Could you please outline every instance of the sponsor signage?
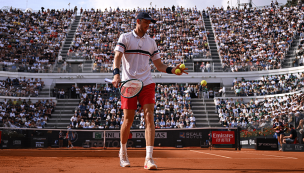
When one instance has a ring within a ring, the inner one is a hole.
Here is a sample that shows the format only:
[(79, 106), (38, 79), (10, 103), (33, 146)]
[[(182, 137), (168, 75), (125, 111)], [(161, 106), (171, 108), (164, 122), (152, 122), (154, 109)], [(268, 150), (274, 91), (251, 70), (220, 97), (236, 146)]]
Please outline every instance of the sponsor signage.
[(246, 139), (242, 138), (241, 137), (240, 143), (243, 148), (255, 148), (255, 146), (256, 144), (254, 139), (248, 139), (244, 138)]
[(13, 140), (13, 145), (21, 145), (21, 140)]
[(249, 144), (248, 140), (241, 140), (240, 143), (242, 146), (245, 145), (249, 145)]
[(256, 144), (255, 146), (256, 150), (278, 150), (278, 140), (275, 138), (256, 138), (255, 140)]
[(35, 147), (38, 148), (43, 148), (44, 146), (44, 142), (35, 142)]
[[(106, 139), (120, 139), (120, 132), (106, 132)], [(145, 137), (145, 132), (131, 132), (132, 136), (132, 138), (137, 139), (144, 139)], [(166, 139), (167, 137), (167, 132), (155, 132), (155, 139)], [(104, 133), (102, 132), (93, 132), (93, 138), (96, 139), (103, 139)]]
[(39, 137), (32, 137), (31, 143), (31, 147), (34, 148), (43, 148), (48, 146), (48, 138), (46, 137), (42, 137), (43, 136)]
[(283, 151), (287, 151), (300, 152), (304, 152), (304, 144), (283, 144), (282, 149)]
[[(182, 139), (183, 147), (189, 147), (207, 145), (206, 140), (210, 139), (208, 135), (212, 129), (171, 129), (169, 130), (156, 130), (155, 135), (155, 146), (176, 147), (176, 141)], [(107, 130), (106, 131), (102, 130), (98, 131), (98, 130), (91, 131), (81, 130), (73, 130), (74, 134), (73, 138), (71, 139), (74, 146), (99, 147), (103, 146), (108, 147), (119, 147), (120, 143), (120, 132), (116, 130), (115, 131)], [(55, 140), (58, 140), (58, 131), (51, 131), (47, 133), (43, 133), (46, 131), (41, 131), (41, 135), (37, 136), (32, 135), (34, 131), (30, 130), (25, 131), (25, 137), (21, 139), (17, 138), (4, 139), (2, 135), (2, 142), (0, 146), (8, 148), (20, 147), (29, 148), (27, 147), (35, 148), (48, 147), (48, 145), (53, 144)], [(141, 140), (142, 147), (145, 147), (145, 133), (144, 129), (142, 130), (136, 130), (130, 133), (128, 143), (128, 147), (135, 147), (137, 143), (137, 140)], [(232, 143), (233, 147), (237, 147), (237, 143), (235, 143), (236, 135), (233, 131), (237, 129), (232, 129), (232, 131), (215, 131), (214, 134), (219, 134), (213, 139), (219, 138), (221, 142), (222, 137), (225, 142), (223, 144)], [(66, 147), (67, 142), (63, 143)], [(71, 135), (71, 131), (69, 131), (69, 136)], [(17, 140), (21, 140), (21, 143)], [(39, 132), (39, 130), (34, 130)], [(62, 132), (65, 133), (66, 131)]]
[(212, 144), (235, 144), (235, 135), (234, 131), (212, 131)]
[(8, 140), (2, 140), (2, 148), (7, 148), (8, 146)]
[(203, 135), (202, 136), (202, 132), (180, 132), (179, 138), (180, 136), (180, 138), (193, 139), (202, 139)]
[[(145, 138), (145, 132), (132, 132), (132, 138), (137, 139), (141, 139)], [(167, 132), (155, 132), (155, 139), (166, 139), (167, 137)]]
[[(120, 132), (106, 132), (105, 135), (106, 135), (106, 139), (120, 139)], [(96, 139), (103, 139), (104, 135), (104, 132), (93, 132), (93, 138)]]
[(41, 138), (33, 137), (33, 140), (46, 140), (46, 138)]

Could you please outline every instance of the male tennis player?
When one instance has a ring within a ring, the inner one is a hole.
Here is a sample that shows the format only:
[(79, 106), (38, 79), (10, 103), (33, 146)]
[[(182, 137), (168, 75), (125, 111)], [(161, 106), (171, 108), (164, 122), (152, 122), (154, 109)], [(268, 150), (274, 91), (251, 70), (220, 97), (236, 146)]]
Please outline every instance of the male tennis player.
[[(120, 37), (115, 48), (115, 54), (113, 66), (113, 73), (114, 77), (112, 84), (116, 87), (118, 87), (121, 80), (120, 73), (120, 66), (122, 60), (122, 80), (125, 81), (131, 79), (138, 79), (142, 81), (144, 85), (143, 89), (136, 97), (128, 98), (121, 97), (121, 102), (124, 113), (124, 120), (121, 128), (121, 132), (120, 136), (121, 140), (121, 148), (119, 153), (120, 159), (120, 166), (125, 167), (129, 167), (130, 163), (127, 156), (127, 150), (126, 145), (134, 118), (135, 112), (137, 108), (137, 102), (138, 100), (143, 109), (146, 126), (145, 130), (146, 148), (146, 157), (144, 165), (144, 169), (158, 169), (152, 158), (155, 134), (154, 117), (155, 91), (155, 84), (152, 80), (151, 71), (149, 60), (151, 59), (158, 70), (159, 71), (171, 74), (175, 74), (175, 69), (179, 68), (179, 64), (176, 68), (168, 67), (162, 63), (159, 55), (157, 46), (154, 39), (150, 38), (146, 33), (151, 22), (153, 23), (157, 22), (151, 18), (148, 13), (142, 12), (138, 14), (136, 21), (136, 28), (131, 32), (123, 34)], [(186, 73), (187, 67), (179, 74)]]

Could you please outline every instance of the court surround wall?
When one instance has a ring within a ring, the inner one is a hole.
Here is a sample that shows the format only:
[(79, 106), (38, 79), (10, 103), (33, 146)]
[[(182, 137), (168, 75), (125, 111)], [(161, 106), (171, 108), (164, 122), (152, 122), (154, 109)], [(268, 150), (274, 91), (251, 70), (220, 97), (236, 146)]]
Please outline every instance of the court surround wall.
[[(295, 74), (299, 72), (304, 72), (304, 67), (294, 67), (292, 68), (287, 68), (274, 70), (262, 71), (239, 72), (231, 73), (233, 72), (222, 73), (224, 72), (208, 73), (201, 73), (195, 72), (187, 74), (189, 75), (184, 74), (180, 76), (170, 74), (162, 73), (152, 73), (153, 81), (157, 83), (199, 83), (202, 79), (207, 80), (208, 83), (223, 83), (226, 87), (226, 85), (231, 86), (234, 78), (236, 77), (240, 80), (243, 76), (247, 80), (257, 80), (262, 79), (263, 76), (272, 75), (284, 74), (291, 73)], [(14, 78), (24, 77), (29, 78), (42, 78), (45, 83), (47, 89), (53, 84), (56, 83), (62, 83), (66, 84), (69, 83), (73, 84), (82, 83), (105, 83), (104, 78), (112, 78), (112, 73), (28, 73), (12, 72), (8, 72), (0, 71), (0, 80), (6, 79), (7, 77)]]

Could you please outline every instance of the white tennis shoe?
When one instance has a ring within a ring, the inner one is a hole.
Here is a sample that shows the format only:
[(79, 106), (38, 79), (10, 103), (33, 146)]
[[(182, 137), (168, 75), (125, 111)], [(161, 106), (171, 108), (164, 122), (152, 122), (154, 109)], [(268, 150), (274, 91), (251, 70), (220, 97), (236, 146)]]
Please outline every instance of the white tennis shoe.
[(123, 167), (130, 167), (130, 163), (128, 159), (127, 153), (121, 153), (119, 154), (120, 160), (120, 166)]
[(152, 170), (156, 170), (157, 168), (157, 166), (152, 158), (146, 159), (148, 158), (146, 158), (144, 166), (144, 169)]

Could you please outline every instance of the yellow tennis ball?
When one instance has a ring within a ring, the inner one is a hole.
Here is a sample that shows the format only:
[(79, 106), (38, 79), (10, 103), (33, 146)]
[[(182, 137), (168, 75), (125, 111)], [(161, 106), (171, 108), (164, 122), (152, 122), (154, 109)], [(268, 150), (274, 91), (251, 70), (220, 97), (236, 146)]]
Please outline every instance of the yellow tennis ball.
[(180, 74), (181, 72), (181, 70), (180, 69), (176, 69), (175, 72), (175, 74)]
[(207, 81), (206, 80), (202, 80), (201, 83), (202, 86), (206, 86), (207, 85)]
[(184, 68), (185, 70), (185, 64), (182, 64), (178, 67), (183, 70)]

